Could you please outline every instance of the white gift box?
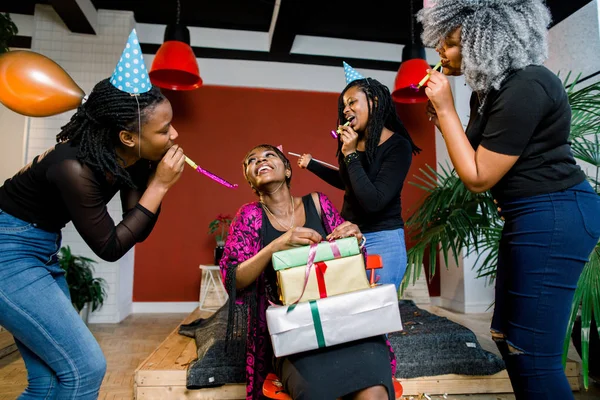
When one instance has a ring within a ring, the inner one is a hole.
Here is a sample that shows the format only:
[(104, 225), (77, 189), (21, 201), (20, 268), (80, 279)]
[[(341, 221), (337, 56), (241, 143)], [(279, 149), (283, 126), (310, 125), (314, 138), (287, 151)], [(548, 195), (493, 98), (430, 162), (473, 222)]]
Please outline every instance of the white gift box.
[(267, 309), (266, 315), (268, 328), (276, 357), (284, 356), (335, 345), (374, 336), (402, 330), (402, 325), (399, 311), (397, 294), (395, 286), (390, 284), (298, 304), (294, 306), (272, 306)]

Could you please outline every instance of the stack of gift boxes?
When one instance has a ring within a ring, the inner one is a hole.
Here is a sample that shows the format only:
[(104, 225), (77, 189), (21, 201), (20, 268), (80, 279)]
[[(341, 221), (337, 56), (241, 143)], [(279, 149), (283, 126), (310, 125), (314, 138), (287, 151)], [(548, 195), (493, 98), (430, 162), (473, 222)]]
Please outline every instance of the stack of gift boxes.
[(393, 284), (371, 287), (366, 276), (364, 257), (355, 238), (351, 237), (329, 242), (323, 242), (316, 245), (299, 247), (273, 254), (272, 263), (277, 273), (280, 296), (283, 306), (273, 305), (267, 309), (267, 323), (273, 346), (275, 357), (279, 357), (349, 342), (365, 338), (402, 330), (396, 290)]

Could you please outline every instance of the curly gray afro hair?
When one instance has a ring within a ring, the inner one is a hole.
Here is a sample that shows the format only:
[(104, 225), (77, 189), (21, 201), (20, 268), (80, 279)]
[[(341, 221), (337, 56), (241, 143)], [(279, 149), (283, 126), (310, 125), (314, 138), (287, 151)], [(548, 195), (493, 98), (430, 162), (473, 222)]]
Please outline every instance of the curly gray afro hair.
[(418, 14), (418, 19), (423, 25), (422, 43), (433, 48), (444, 38), (458, 27), (462, 27), (461, 35), (462, 55), (462, 68), (466, 81), (472, 89), (486, 95), (492, 88), (498, 89), (503, 81), (512, 71), (524, 68), (528, 65), (541, 65), (548, 56), (547, 29), (551, 21), (550, 13), (543, 0), (435, 0), (432, 7), (422, 9)]

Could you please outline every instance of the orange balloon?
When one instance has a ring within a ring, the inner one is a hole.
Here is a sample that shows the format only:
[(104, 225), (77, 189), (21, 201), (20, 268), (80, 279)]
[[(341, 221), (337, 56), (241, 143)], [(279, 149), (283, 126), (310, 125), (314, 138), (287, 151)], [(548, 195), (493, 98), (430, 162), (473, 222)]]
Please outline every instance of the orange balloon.
[(33, 117), (44, 117), (53, 115), (77, 108), (81, 103), (85, 93), (73, 80), (64, 69), (47, 57), (32, 51), (18, 51), (10, 51), (0, 55), (0, 102), (10, 109), (20, 114)]

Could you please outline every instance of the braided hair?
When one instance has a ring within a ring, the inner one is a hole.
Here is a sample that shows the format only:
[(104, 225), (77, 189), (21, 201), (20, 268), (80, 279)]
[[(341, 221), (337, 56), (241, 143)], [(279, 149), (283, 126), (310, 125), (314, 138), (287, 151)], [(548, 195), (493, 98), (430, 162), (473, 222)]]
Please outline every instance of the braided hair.
[(138, 101), (131, 95), (118, 89), (111, 84), (109, 79), (104, 79), (95, 85), (86, 102), (79, 107), (68, 123), (61, 128), (61, 132), (57, 136), (57, 142), (64, 142), (68, 140), (72, 143), (79, 145), (77, 157), (79, 161), (88, 165), (100, 173), (110, 173), (115, 179), (135, 188), (134, 184), (129, 174), (122, 165), (122, 161), (115, 151), (116, 147), (120, 142), (119, 133), (123, 130), (139, 134), (138, 124), (144, 125), (155, 106), (166, 99), (158, 88), (154, 87), (148, 92), (136, 95)]
[(548, 56), (547, 28), (551, 21), (551, 15), (543, 0), (437, 0), (432, 7), (422, 9), (418, 14), (418, 19), (423, 25), (422, 43), (433, 48), (444, 38), (457, 28), (461, 26), (462, 68), (467, 84), (485, 99), (492, 89), (499, 89), (503, 81), (513, 72), (529, 65), (542, 65)]
[[(380, 141), (382, 131), (384, 127), (406, 138), (409, 142), (411, 146), (413, 154), (417, 154), (422, 150), (415, 145), (400, 119), (398, 115), (389, 90), (387, 87), (376, 80), (371, 78), (365, 78), (350, 82), (343, 90), (338, 99), (338, 125), (345, 121), (344, 110), (345, 106), (343, 98), (344, 94), (352, 87), (357, 87), (365, 94), (368, 102), (373, 105), (369, 109), (366, 131), (368, 134), (365, 145), (367, 161), (371, 163), (375, 157), (375, 153)], [(341, 151), (342, 145), (342, 141), (338, 139), (338, 146), (337, 155), (340, 163), (342, 163), (344, 157)]]

